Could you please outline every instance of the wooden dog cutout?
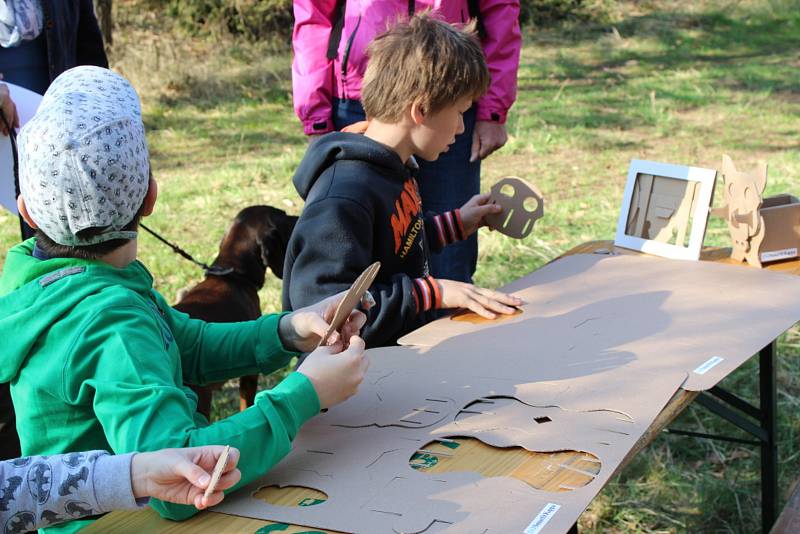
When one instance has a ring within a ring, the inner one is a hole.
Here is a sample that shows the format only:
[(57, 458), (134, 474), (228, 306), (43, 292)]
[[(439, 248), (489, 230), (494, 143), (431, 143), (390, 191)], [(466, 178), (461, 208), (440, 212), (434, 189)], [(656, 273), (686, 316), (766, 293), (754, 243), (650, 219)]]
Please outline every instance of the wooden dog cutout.
[[(248, 207), (239, 212), (223, 237), (218, 254), (204, 280), (183, 294), (174, 308), (196, 318), (209, 322), (239, 322), (257, 319), (261, 316), (260, 302), (258, 292), (264, 285), (267, 267), (278, 277), (282, 279), (284, 260), (289, 239), (298, 218), (272, 206), (259, 205)], [(240, 410), (253, 405), (257, 389), (258, 375), (240, 377)], [(203, 386), (189, 385), (198, 395), (198, 411), (208, 418), (210, 414), (212, 391), (219, 388), (221, 384)]]

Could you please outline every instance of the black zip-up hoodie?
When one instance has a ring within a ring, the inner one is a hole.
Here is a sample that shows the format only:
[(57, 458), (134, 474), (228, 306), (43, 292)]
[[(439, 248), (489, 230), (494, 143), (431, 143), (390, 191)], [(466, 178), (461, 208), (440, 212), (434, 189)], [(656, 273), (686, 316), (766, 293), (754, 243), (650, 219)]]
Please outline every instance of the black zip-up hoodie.
[(376, 302), (361, 333), (369, 347), (391, 345), (401, 336), (431, 319), (427, 311), (441, 307), (440, 290), (435, 280), (429, 276), (429, 250), (436, 252), (445, 245), (464, 237), (458, 211), (424, 217), (415, 178), (416, 170), (413, 161), (407, 166), (393, 150), (362, 135), (338, 132), (325, 135), (311, 144), (293, 179), (296, 189), (306, 203), (289, 243), (284, 268), (282, 304), (285, 310), (301, 308), (348, 289), (362, 271), (373, 262), (381, 261), (381, 269), (370, 291)]

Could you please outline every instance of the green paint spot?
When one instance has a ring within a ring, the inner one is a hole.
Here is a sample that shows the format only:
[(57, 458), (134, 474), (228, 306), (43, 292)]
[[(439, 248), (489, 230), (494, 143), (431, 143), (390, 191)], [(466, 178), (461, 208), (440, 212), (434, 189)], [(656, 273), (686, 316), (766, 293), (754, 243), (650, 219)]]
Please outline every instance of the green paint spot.
[(458, 448), (461, 444), (455, 441), (451, 441), (453, 442), (437, 442), (441, 445), (451, 449), (454, 449)]
[(439, 460), (436, 456), (425, 453), (415, 453), (412, 457), (410, 461), (410, 466), (414, 469), (427, 469), (431, 468), (437, 464)]
[(320, 499), (312, 498), (308, 497), (310, 498), (305, 498), (298, 503), (298, 506), (304, 507), (317, 505), (326, 501), (326, 499)]
[(260, 528), (253, 534), (268, 534), (274, 532), (284, 531), (289, 528), (289, 524), (274, 524), (272, 525), (268, 525)]

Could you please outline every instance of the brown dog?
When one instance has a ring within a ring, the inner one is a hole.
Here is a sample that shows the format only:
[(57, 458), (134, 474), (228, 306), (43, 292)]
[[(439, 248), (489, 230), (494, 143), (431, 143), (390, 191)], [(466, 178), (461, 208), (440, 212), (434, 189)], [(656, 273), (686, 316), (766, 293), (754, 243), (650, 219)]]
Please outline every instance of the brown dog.
[[(184, 294), (174, 308), (196, 318), (209, 322), (238, 322), (258, 319), (261, 315), (258, 292), (264, 285), (267, 266), (275, 276), (282, 279), (284, 259), (289, 238), (298, 218), (271, 206), (259, 205), (248, 207), (239, 212), (222, 239), (218, 254), (204, 280)], [(240, 410), (252, 405), (256, 394), (258, 375), (240, 377)], [(190, 385), (198, 395), (198, 411), (208, 418), (210, 414), (212, 391), (219, 388), (220, 384), (203, 386)]]

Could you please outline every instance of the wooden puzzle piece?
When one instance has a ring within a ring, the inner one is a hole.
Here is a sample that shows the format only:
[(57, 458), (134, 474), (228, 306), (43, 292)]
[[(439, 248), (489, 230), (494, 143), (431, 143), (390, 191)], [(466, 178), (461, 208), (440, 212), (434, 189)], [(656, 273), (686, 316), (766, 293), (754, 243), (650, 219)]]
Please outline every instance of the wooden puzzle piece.
[(321, 338), (318, 346), (322, 346), (326, 344), (332, 334), (340, 329), (362, 298), (372, 284), (380, 268), (380, 262), (375, 262), (365, 269), (352, 285), (344, 297), (340, 302), (330, 323), (330, 325), (324, 336)]
[[(502, 211), (496, 214), (490, 214), (485, 217), (487, 224), (492, 228), (510, 237), (519, 238), (527, 237), (533, 229), (534, 223), (544, 215), (544, 199), (540, 191), (534, 186), (518, 177), (506, 177), (499, 180), (491, 189), (490, 203), (495, 203), (503, 207)], [(535, 208), (530, 209), (525, 205), (529, 203), (529, 199), (533, 199), (536, 203)], [(510, 195), (503, 192), (506, 188), (511, 188), (514, 192)]]

